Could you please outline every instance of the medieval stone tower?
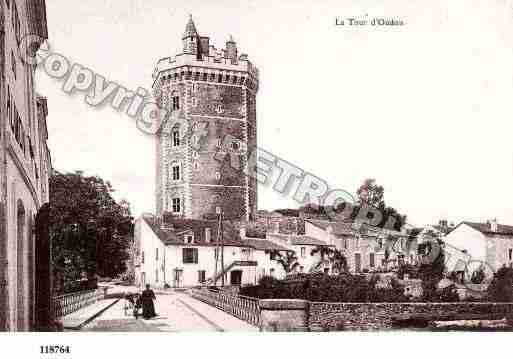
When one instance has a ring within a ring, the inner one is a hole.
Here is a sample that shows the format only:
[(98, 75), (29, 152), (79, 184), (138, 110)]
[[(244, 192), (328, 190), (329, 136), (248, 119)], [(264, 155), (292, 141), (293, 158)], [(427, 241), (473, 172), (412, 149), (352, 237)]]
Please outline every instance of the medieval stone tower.
[[(216, 49), (210, 42), (209, 37), (199, 35), (191, 16), (182, 38), (184, 52), (158, 61), (154, 74), (153, 92), (158, 104), (170, 113), (156, 137), (156, 209), (158, 217), (165, 212), (172, 212), (177, 216), (193, 219), (205, 219), (223, 210), (226, 218), (251, 220), (256, 212), (257, 192), (256, 180), (245, 175), (252, 150), (256, 145), (256, 94), (258, 90), (258, 71), (248, 59), (247, 55), (238, 53), (237, 44), (230, 35), (224, 49)], [(220, 158), (229, 159), (236, 158), (240, 161), (239, 170)]]

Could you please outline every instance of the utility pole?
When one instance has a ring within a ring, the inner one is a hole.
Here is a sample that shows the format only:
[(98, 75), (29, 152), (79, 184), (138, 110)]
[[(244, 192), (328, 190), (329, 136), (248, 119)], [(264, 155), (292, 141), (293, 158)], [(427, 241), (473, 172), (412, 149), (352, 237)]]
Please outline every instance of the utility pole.
[(224, 245), (223, 216), (223, 211), (221, 211), (220, 215), (220, 219), (219, 223), (221, 240), (221, 274), (222, 272), (221, 280), (221, 284), (223, 288), (225, 286), (225, 282), (224, 263)]
[[(220, 227), (219, 222), (218, 223), (218, 225), (216, 238), (215, 257), (215, 262), (214, 281), (214, 286), (217, 286), (218, 269), (219, 253), (220, 232)], [(220, 217), (218, 220), (219, 221)]]

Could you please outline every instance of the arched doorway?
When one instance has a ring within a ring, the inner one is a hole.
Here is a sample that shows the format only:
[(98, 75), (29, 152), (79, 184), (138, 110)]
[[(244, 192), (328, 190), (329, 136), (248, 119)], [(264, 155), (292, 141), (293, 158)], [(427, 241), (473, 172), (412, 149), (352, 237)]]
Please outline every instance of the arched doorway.
[(27, 295), (26, 286), (27, 288), (27, 279), (26, 277), (28, 260), (27, 259), (26, 227), (26, 215), (25, 208), (22, 201), (18, 199), (16, 207), (16, 237), (17, 249), (16, 253), (17, 263), (16, 269), (17, 289), (17, 304), (16, 308), (17, 320), (17, 328), (21, 331), (27, 329), (27, 323), (26, 319), (27, 311), (26, 307)]

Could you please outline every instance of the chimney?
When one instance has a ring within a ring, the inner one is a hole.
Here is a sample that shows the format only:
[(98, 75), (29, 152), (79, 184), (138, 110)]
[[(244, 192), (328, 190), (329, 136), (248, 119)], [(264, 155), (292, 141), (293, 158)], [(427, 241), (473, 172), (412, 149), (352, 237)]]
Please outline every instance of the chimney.
[(493, 232), (497, 232), (498, 228), (497, 220), (496, 218), (494, 219), (489, 221), (490, 226), (490, 230)]

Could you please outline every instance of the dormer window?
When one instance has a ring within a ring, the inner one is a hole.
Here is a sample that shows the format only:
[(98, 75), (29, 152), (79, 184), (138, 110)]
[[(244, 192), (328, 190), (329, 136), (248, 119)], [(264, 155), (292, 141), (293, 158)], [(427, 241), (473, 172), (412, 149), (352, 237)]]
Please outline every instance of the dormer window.
[(234, 140), (231, 145), (232, 149), (236, 151), (240, 149), (240, 144), (238, 140)]
[(184, 239), (184, 243), (187, 244), (193, 244), (194, 242), (194, 235), (192, 234), (188, 234), (186, 235), (185, 235)]

